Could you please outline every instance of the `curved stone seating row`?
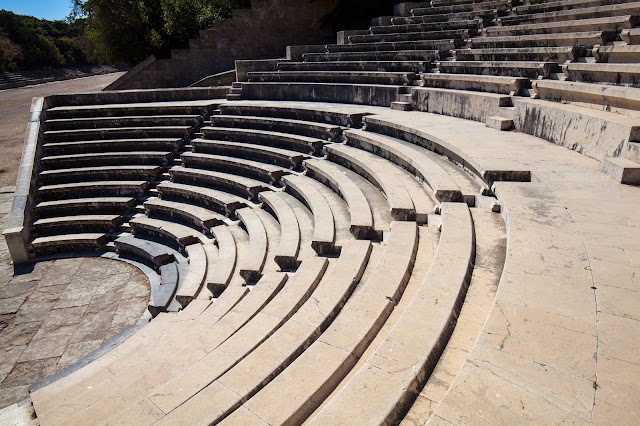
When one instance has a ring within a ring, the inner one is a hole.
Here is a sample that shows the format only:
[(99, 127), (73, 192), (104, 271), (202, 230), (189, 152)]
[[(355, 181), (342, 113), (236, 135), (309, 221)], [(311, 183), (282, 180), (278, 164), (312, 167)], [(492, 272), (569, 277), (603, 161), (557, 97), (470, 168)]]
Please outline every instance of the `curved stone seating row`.
[(230, 173), (247, 177), (265, 182), (271, 185), (278, 185), (281, 177), (289, 173), (289, 169), (271, 164), (237, 157), (230, 157), (223, 155), (206, 154), (194, 152), (186, 152), (181, 155), (182, 162), (185, 167), (210, 170), (219, 172)]
[(45, 125), (48, 131), (66, 131), (89, 129), (128, 128), (134, 127), (179, 126), (198, 126), (202, 124), (203, 118), (201, 115), (152, 115), (150, 116), (101, 117), (81, 118), (47, 119)]
[[(312, 420), (309, 424), (347, 423), (356, 416), (363, 424), (383, 424), (396, 423), (401, 420), (426, 382), (452, 333), (471, 277), (475, 255), (474, 230), (468, 207), (462, 204), (442, 203), (442, 233), (434, 259), (424, 280), (388, 336), (349, 381)], [(421, 330), (417, 334), (408, 330)]]
[(193, 115), (208, 116), (219, 106), (220, 101), (206, 99), (201, 101), (196, 100), (134, 103), (77, 105), (52, 107), (47, 110), (47, 118), (52, 119), (105, 117), (139, 116), (150, 115), (157, 115), (159, 110), (165, 114), (170, 115)]
[(38, 195), (42, 201), (52, 201), (77, 197), (88, 197), (92, 195), (126, 197), (140, 197), (148, 191), (149, 187), (149, 182), (145, 181), (124, 181), (111, 180), (107, 181), (80, 182), (67, 184), (44, 185), (38, 188)]
[(277, 68), (281, 71), (314, 71), (318, 72), (333, 71), (342, 71), (395, 72), (409, 72), (418, 73), (428, 71), (431, 67), (431, 61), (403, 61), (399, 60), (379, 61), (364, 61), (344, 60), (342, 61), (302, 62), (282, 62), (277, 64)]
[(242, 143), (257, 144), (297, 151), (307, 154), (312, 154), (320, 152), (324, 143), (322, 140), (288, 133), (274, 132), (241, 128), (203, 127), (202, 130), (203, 136), (207, 139), (237, 142)]
[(68, 142), (44, 143), (43, 147), (45, 154), (49, 156), (79, 154), (91, 153), (120, 152), (127, 150), (132, 150), (136, 151), (143, 150), (166, 151), (175, 152), (183, 146), (184, 142), (182, 138), (140, 138), (136, 139), (115, 139), (97, 140)]
[(216, 115), (211, 118), (212, 123), (215, 127), (238, 128), (261, 130), (275, 132), (297, 134), (303, 136), (333, 141), (340, 138), (343, 130), (338, 126), (328, 124), (297, 120), (269, 117), (230, 115), (224, 115)]
[(268, 245), (268, 240), (266, 231), (264, 225), (260, 219), (251, 208), (246, 207), (236, 211), (236, 214), (247, 231), (250, 241), (250, 245), (246, 264), (242, 265), (239, 272), (246, 282), (255, 282), (261, 277), (263, 268), (265, 264), (266, 260)]
[(126, 152), (88, 153), (61, 155), (49, 156), (41, 157), (40, 162), (43, 170), (61, 169), (96, 166), (131, 165), (151, 165), (168, 166), (173, 159), (172, 152), (152, 151), (129, 151)]
[(301, 236), (298, 221), (293, 209), (279, 193), (266, 191), (261, 193), (259, 197), (263, 203), (263, 207), (269, 210), (277, 219), (281, 226), (279, 244), (274, 256), (274, 261), (280, 266), (282, 270), (288, 270), (295, 269), (298, 264), (297, 258), (300, 250), (301, 240)]
[(256, 144), (239, 142), (202, 139), (193, 139), (191, 143), (196, 153), (215, 154), (213, 155), (245, 158), (249, 158), (291, 169), (299, 169), (303, 160), (311, 156), (297, 151), (269, 146)]
[(150, 215), (167, 217), (171, 219), (183, 221), (189, 223), (194, 227), (201, 230), (202, 233), (209, 234), (212, 227), (222, 224), (227, 217), (205, 208), (192, 204), (156, 198), (148, 198), (143, 205), (146, 210)]
[(169, 171), (172, 181), (178, 183), (190, 183), (209, 186), (209, 187), (223, 190), (227, 192), (248, 198), (250, 200), (257, 200), (258, 193), (270, 188), (262, 182), (246, 177), (228, 173), (213, 171), (187, 168), (180, 166), (174, 166)]

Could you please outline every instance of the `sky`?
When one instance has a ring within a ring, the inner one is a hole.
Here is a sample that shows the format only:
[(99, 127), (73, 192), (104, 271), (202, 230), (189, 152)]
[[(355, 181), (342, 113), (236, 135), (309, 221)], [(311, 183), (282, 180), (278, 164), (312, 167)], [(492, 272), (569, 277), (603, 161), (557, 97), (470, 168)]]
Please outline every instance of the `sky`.
[(0, 0), (0, 9), (8, 10), (17, 14), (34, 16), (41, 19), (58, 20), (65, 19), (69, 14), (71, 7), (71, 0)]

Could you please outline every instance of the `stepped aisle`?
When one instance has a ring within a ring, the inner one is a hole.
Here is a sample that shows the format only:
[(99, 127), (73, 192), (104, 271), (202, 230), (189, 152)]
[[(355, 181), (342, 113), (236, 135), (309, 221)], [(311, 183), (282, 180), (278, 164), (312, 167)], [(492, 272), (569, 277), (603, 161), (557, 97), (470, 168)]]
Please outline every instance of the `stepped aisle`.
[[(376, 18), (370, 29), (339, 33), (336, 45), (289, 46), (287, 59), (237, 61), (233, 86), (93, 93), (35, 99), (17, 189), (5, 235), (14, 263), (92, 253), (140, 264), (152, 283), (148, 311), (151, 321), (113, 349), (30, 389), (30, 400), (39, 424), (454, 424), (636, 424), (640, 419), (637, 284), (640, 221), (635, 213), (640, 206), (635, 66), (640, 62), (635, 31), (640, 4), (632, 1), (574, 0), (568, 1), (437, 1), (398, 4), (395, 15)], [(15, 406), (5, 414), (21, 417), (24, 406)]]

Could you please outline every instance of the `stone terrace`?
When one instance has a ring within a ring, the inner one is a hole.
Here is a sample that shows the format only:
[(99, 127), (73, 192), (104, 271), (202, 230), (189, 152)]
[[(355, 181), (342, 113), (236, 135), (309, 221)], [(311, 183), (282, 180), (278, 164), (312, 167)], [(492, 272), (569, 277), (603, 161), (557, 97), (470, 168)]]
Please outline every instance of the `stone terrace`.
[(33, 411), (40, 424), (477, 424), (637, 424), (640, 419), (638, 273), (640, 248), (639, 183), (635, 66), (640, 62), (635, 33), (640, 7), (636, 1), (574, 0), (567, 2), (437, 1), (399, 4), (395, 15), (377, 18), (370, 29), (340, 33), (336, 45), (290, 46), (287, 59), (237, 61), (234, 86), (64, 95), (34, 100), (16, 194), (5, 233), (13, 261), (19, 263), (62, 253), (89, 252), (132, 262), (150, 279), (149, 324), (91, 362), (30, 390), (30, 403), (10, 407), (0, 415), (19, 417)]

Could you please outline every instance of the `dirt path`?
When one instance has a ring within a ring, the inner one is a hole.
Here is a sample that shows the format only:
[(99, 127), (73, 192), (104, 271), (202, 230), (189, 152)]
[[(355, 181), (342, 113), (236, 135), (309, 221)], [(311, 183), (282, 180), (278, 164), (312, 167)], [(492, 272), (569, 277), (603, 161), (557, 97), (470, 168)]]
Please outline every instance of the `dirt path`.
[(99, 91), (118, 78), (122, 73), (109, 74), (44, 84), (0, 91), (0, 149), (4, 158), (0, 165), (0, 186), (15, 185), (18, 167), (20, 161), (32, 98), (62, 93), (74, 93)]

